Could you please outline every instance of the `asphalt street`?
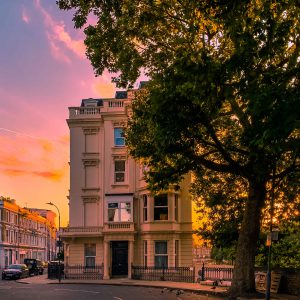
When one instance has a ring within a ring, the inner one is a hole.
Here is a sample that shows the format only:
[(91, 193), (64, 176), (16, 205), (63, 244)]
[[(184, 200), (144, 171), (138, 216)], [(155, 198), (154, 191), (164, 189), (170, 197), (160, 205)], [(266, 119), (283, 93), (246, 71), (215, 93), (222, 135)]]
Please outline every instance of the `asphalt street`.
[(223, 299), (210, 296), (197, 295), (192, 293), (182, 292), (179, 290), (172, 290), (160, 288), (139, 287), (125, 286), (98, 285), (88, 284), (26, 284), (18, 283), (12, 280), (0, 280), (0, 299), (3, 300), (93, 300), (97, 299), (106, 300), (158, 300), (162, 299), (167, 300), (205, 300), (209, 299), (213, 300)]

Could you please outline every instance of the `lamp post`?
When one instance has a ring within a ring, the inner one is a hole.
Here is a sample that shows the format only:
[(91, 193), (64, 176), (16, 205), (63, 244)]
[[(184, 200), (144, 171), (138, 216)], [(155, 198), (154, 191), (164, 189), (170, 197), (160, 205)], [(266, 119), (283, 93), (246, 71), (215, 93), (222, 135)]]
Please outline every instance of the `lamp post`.
[(59, 223), (58, 221), (59, 226), (58, 224), (59, 229), (58, 227), (59, 232), (58, 241), (59, 252), (58, 261), (58, 275), (59, 283), (61, 283), (61, 245), (60, 228), (60, 212), (58, 208), (54, 203), (50, 202), (46, 203), (46, 204), (56, 207), (57, 211), (58, 211)]
[(275, 182), (276, 166), (274, 163), (272, 182), (271, 188), (270, 203), (270, 231), (267, 239), (268, 253), (267, 269), (266, 280), (266, 285), (265, 300), (270, 300), (271, 292), (271, 264), (272, 250), (273, 230), (273, 223), (274, 211), (275, 191)]

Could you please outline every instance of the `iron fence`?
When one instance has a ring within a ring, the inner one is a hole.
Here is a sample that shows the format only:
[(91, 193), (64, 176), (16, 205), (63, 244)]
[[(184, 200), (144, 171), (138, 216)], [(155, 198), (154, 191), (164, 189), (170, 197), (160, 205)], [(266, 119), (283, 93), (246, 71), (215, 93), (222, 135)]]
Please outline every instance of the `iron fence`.
[(164, 267), (160, 268), (154, 267), (132, 266), (132, 279), (140, 280), (157, 281), (163, 281), (186, 282), (194, 282), (195, 276), (195, 269), (192, 267), (170, 267), (166, 268)]
[(56, 262), (50, 262), (48, 265), (48, 279), (56, 279), (63, 278), (64, 276), (64, 265), (63, 263), (59, 264)]
[(103, 279), (103, 264), (101, 265), (97, 265), (90, 267), (89, 267), (82, 265), (71, 265), (73, 266), (67, 265), (65, 266), (64, 275), (65, 279), (79, 279), (96, 280)]
[(207, 267), (203, 264), (202, 268), (199, 270), (198, 274), (201, 278), (202, 281), (207, 280), (219, 280), (230, 281), (232, 280), (233, 272), (233, 268), (229, 267), (212, 267), (214, 266)]

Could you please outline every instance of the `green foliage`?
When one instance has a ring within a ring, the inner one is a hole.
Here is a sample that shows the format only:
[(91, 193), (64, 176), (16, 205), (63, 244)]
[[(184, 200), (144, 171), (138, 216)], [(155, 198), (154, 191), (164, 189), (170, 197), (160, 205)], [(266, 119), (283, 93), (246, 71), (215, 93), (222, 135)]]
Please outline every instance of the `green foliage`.
[[(279, 225), (279, 237), (278, 241), (273, 241), (272, 244), (272, 261), (271, 259), (272, 268), (279, 268), (300, 269), (300, 235), (299, 231), (300, 225), (300, 220), (298, 216), (298, 221), (285, 221)], [(256, 266), (267, 266), (268, 252), (268, 248), (265, 244), (266, 238), (266, 234), (262, 234), (261, 242), (256, 259)]]
[(272, 251), (272, 263), (274, 267), (287, 268), (292, 268), (299, 269), (300, 267), (300, 233), (298, 232), (299, 233), (292, 234), (283, 238), (276, 243), (273, 244)]
[(212, 249), (211, 256), (216, 262), (216, 263), (220, 263), (219, 264), (228, 262), (228, 263), (232, 264), (235, 259), (236, 253), (236, 244), (234, 244), (230, 246), (225, 248), (219, 247), (220, 248), (215, 247)]

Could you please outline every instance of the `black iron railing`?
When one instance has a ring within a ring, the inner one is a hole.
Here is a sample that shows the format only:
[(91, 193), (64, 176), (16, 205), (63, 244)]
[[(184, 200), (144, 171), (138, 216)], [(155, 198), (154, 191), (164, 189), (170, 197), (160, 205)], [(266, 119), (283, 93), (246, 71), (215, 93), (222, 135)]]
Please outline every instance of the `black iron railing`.
[(63, 278), (64, 276), (64, 265), (63, 263), (59, 264), (58, 263), (57, 261), (53, 262), (50, 262), (48, 265), (48, 279), (56, 279)]
[(71, 266), (66, 264), (64, 272), (65, 279), (81, 279), (94, 280), (103, 279), (103, 264), (101, 265), (97, 265), (90, 267), (89, 267), (82, 265), (73, 265)]
[(201, 278), (202, 281), (207, 280), (219, 280), (230, 281), (232, 280), (233, 272), (233, 268), (229, 267), (212, 267), (214, 266), (208, 267), (204, 266), (204, 263), (202, 267), (199, 271), (198, 274)]
[(159, 281), (163, 281), (186, 282), (194, 282), (195, 276), (195, 269), (192, 267), (170, 267), (166, 268), (164, 267), (160, 268), (152, 267), (136, 266), (132, 266), (132, 279), (138, 280)]

